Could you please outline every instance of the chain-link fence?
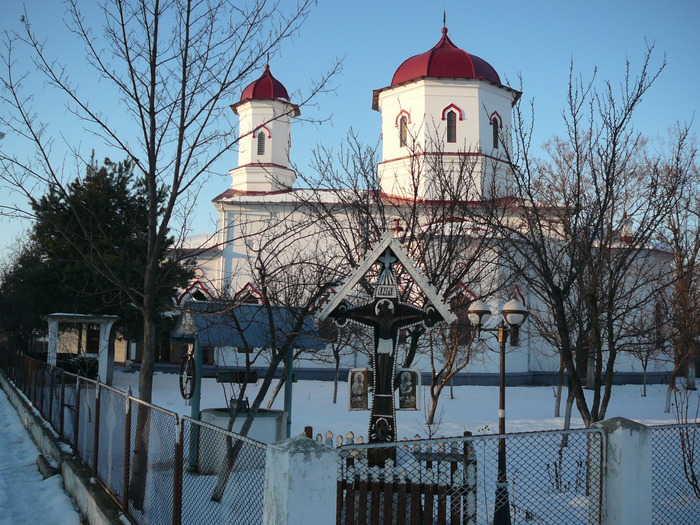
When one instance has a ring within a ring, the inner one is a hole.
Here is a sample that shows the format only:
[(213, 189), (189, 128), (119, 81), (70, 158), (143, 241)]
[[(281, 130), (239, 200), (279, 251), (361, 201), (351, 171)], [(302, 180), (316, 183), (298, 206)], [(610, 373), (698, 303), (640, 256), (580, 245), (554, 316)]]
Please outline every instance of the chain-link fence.
[(180, 419), (178, 415), (95, 381), (69, 373), (38, 360), (16, 354), (4, 353), (1, 364), (14, 383), (27, 397), (62, 439), (72, 446), (75, 453), (93, 473), (132, 522), (142, 524), (237, 524), (254, 525), (262, 523), (266, 445), (214, 426), (187, 418)]
[(700, 424), (694, 423), (657, 426), (651, 427), (652, 471), (652, 500), (653, 524), (661, 524), (697, 523), (700, 515)]
[(577, 524), (599, 523), (601, 514), (602, 476), (602, 461), (604, 450), (604, 435), (602, 431), (586, 429), (566, 432), (558, 431), (410, 441), (391, 445), (348, 444), (340, 447), (338, 494), (338, 523), (356, 525), (370, 523), (464, 525), (503, 523), (504, 514), (511, 516), (508, 523)]
[(262, 523), (265, 470), (266, 446), (258, 442), (221, 429), (210, 424), (183, 417), (183, 507), (188, 514), (183, 516), (183, 521), (207, 523), (230, 523), (244, 525)]
[(179, 456), (180, 429), (177, 414), (132, 398), (129, 414), (130, 420), (130, 446), (129, 450), (130, 466), (128, 507), (130, 516), (139, 524), (165, 524), (172, 523), (173, 513), (180, 513), (175, 500), (175, 485), (181, 479), (180, 464), (177, 460)]

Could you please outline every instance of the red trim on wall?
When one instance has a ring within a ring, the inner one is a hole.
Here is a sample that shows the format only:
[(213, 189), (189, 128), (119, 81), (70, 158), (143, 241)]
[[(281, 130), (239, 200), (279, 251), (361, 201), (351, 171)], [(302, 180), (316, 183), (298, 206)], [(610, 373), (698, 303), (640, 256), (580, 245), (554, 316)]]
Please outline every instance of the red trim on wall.
[(464, 282), (460, 282), (455, 284), (453, 288), (446, 294), (448, 300), (452, 298), (458, 291), (466, 292), (466, 294), (472, 297), (472, 301), (478, 299), (478, 297)]
[(395, 127), (398, 127), (401, 117), (406, 116), (407, 118), (407, 123), (410, 124), (411, 122), (411, 117), (410, 113), (405, 110), (401, 110), (399, 114), (397, 116), (395, 120)]
[(191, 284), (177, 299), (176, 303), (179, 307), (182, 301), (189, 295), (191, 295), (192, 290), (198, 288), (206, 295), (211, 299), (212, 295), (207, 286), (199, 280), (198, 280)]
[(239, 298), (245, 300), (246, 297), (253, 296), (257, 297), (261, 305), (266, 303), (263, 295), (251, 282), (247, 282), (235, 295), (234, 293), (233, 299), (235, 300)]
[(267, 138), (271, 138), (271, 132), (269, 128), (265, 125), (263, 124), (255, 128), (252, 134), (253, 138), (253, 140), (257, 139), (257, 134), (258, 130), (263, 129), (267, 132)]
[[(408, 203), (412, 205), (423, 205), (427, 206), (434, 205), (442, 205), (451, 201), (441, 200), (435, 200), (423, 199), (393, 195), (385, 193), (381, 193), (381, 200), (390, 205), (401, 205), (401, 203)], [(469, 206), (482, 206), (486, 205), (493, 206), (504, 206), (509, 207), (523, 201), (511, 196), (506, 197), (502, 197), (486, 200), (480, 200), (460, 201), (461, 204)]]
[(514, 285), (513, 297), (518, 297), (524, 306), (528, 306), (524, 296), (521, 291), (518, 285)]
[(446, 120), (446, 115), (449, 110), (454, 110), (458, 113), (459, 119), (461, 122), (463, 119), (463, 115), (464, 113), (462, 109), (457, 106), (453, 103), (444, 108), (441, 113), (441, 120)]
[(502, 127), (503, 120), (499, 113), (496, 111), (495, 111), (490, 115), (489, 120), (489, 125), (492, 125), (493, 119), (495, 115), (498, 119), (499, 123)]

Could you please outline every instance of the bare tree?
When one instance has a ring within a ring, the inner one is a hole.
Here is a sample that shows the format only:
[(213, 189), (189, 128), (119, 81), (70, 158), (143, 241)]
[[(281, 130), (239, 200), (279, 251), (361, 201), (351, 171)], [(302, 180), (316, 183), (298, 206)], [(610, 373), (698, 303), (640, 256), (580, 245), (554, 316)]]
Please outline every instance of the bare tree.
[[(99, 5), (101, 31), (83, 16), (77, 0), (67, 0), (68, 28), (86, 52), (79, 71), (70, 72), (61, 59), (58, 49), (33, 32), (28, 12), (21, 19), (22, 29), (7, 36), (2, 61), (2, 99), (10, 109), (0, 117), (2, 126), (32, 143), (35, 155), (28, 160), (0, 151), (0, 179), (30, 201), (36, 186), (48, 186), (65, 193), (62, 161), (56, 162), (53, 151), (59, 142), (34, 112), (31, 83), (34, 79), (23, 67), (32, 68), (38, 77), (37, 87), (43, 83), (89, 133), (135, 164), (136, 173), (142, 178), (147, 198), (146, 257), (142, 288), (127, 287), (103, 256), (94, 268), (126, 293), (143, 317), (143, 347), (138, 394), (143, 401), (151, 401), (153, 368), (157, 350), (156, 316), (158, 292), (164, 278), (160, 261), (166, 241), (173, 230), (182, 238), (187, 231), (188, 213), (202, 183), (216, 163), (238, 140), (229, 121), (227, 105), (236, 100), (245, 80), (278, 52), (283, 42), (298, 31), (314, 2), (303, 0), (287, 11), (278, 3), (255, 0), (244, 5), (228, 0), (172, 0), (109, 0)], [(140, 434), (135, 445), (131, 496), (136, 508), (142, 508), (144, 472), (147, 464), (148, 420), (145, 405), (139, 405)], [(113, 104), (104, 104), (109, 97), (92, 97), (80, 89), (80, 83), (71, 73), (103, 82), (113, 91), (120, 113), (129, 117), (132, 126), (118, 126)], [(26, 47), (32, 59), (31, 67), (16, 60), (16, 47)], [(78, 150), (66, 143), (67, 156), (78, 166), (85, 163)], [(311, 90), (312, 94), (324, 88), (326, 76)]]
[[(245, 80), (278, 52), (283, 42), (298, 31), (314, 2), (305, 0), (286, 12), (280, 4), (256, 0), (243, 5), (227, 0), (206, 1), (196, 0), (109, 0), (100, 5), (101, 31), (82, 14), (78, 0), (67, 1), (68, 28), (86, 52), (79, 71), (70, 72), (53, 46), (32, 30), (29, 12), (22, 17), (22, 29), (6, 37), (1, 80), (3, 88), (2, 100), (11, 109), (0, 118), (4, 127), (34, 144), (34, 156), (26, 160), (8, 153), (0, 153), (0, 176), (4, 182), (30, 200), (35, 186), (47, 185), (65, 192), (61, 161), (54, 159), (59, 140), (35, 114), (32, 98), (41, 81), (48, 86), (88, 132), (135, 163), (137, 173), (143, 178), (148, 202), (146, 265), (142, 289), (128, 288), (105, 259), (95, 265), (104, 278), (123, 288), (144, 317), (143, 350), (138, 396), (145, 401), (151, 400), (153, 366), (157, 346), (155, 324), (157, 290), (163, 280), (159, 260), (170, 230), (185, 234), (188, 213), (202, 183), (219, 158), (236, 144), (226, 106), (238, 96)], [(80, 90), (78, 79), (70, 73), (103, 81), (114, 91), (120, 113), (131, 118), (131, 128), (117, 125), (113, 106)], [(15, 60), (16, 47), (28, 48), (37, 79), (21, 69), (27, 65)], [(77, 165), (84, 163), (79, 152), (66, 143), (67, 154)], [(326, 76), (311, 91), (323, 89)], [(18, 208), (7, 212), (23, 212)]]
[[(566, 110), (562, 113), (568, 134), (564, 138), (556, 137), (546, 145), (548, 160), (536, 159), (529, 151), (531, 131), (521, 106), (515, 108), (514, 148), (508, 151), (515, 191), (510, 213), (495, 217), (504, 242), (503, 254), (510, 257), (513, 268), (519, 269), (553, 325), (559, 351), (567, 373), (570, 391), (586, 426), (604, 418), (611, 394), (615, 364), (631, 313), (652, 306), (668, 270), (667, 259), (653, 244), (655, 234), (674, 201), (678, 181), (663, 174), (658, 161), (646, 156), (647, 142), (633, 127), (632, 118), (643, 97), (662, 71), (665, 62), (655, 69), (651, 65), (653, 48), (648, 48), (639, 71), (633, 75), (629, 61), (619, 91), (608, 81), (597, 89), (594, 78), (586, 83), (571, 70)], [(586, 385), (594, 391), (590, 403), (584, 393)]]
[[(661, 170), (672, 181), (679, 180), (677, 197), (660, 230), (660, 241), (671, 254), (673, 273), (670, 287), (659, 302), (666, 322), (665, 330), (669, 335), (673, 353), (673, 367), (667, 391), (665, 411), (670, 412), (671, 397), (677, 386), (676, 379), (683, 371), (690, 380), (693, 376), (694, 362), (698, 354), (698, 338), (700, 334), (700, 317), (697, 310), (697, 305), (700, 298), (700, 197), (698, 197), (698, 186), (700, 182), (700, 174), (697, 163), (697, 143), (690, 134), (687, 126), (678, 126), (670, 132), (669, 147), (670, 151), (663, 156)], [(693, 383), (685, 384), (694, 389)]]
[(667, 320), (667, 315), (663, 308), (664, 301), (656, 301), (653, 313), (642, 311), (632, 316), (632, 320), (628, 324), (629, 332), (624, 338), (621, 348), (625, 352), (635, 357), (641, 364), (643, 371), (643, 386), (642, 397), (647, 397), (647, 377), (649, 365), (655, 362), (669, 362), (669, 357), (670, 337)]
[[(242, 255), (234, 261), (232, 273), (240, 283), (246, 281), (253, 284), (258, 292), (256, 327), (238, 314), (243, 305), (238, 299), (229, 300), (218, 319), (236, 332), (242, 343), (239, 349), (243, 351), (247, 370), (259, 360), (263, 362), (266, 369), (260, 386), (251, 404), (239, 433), (246, 436), (257, 413), (270, 390), (275, 374), (287, 355), (303, 345), (302, 339), (319, 336), (310, 332), (311, 316), (338, 276), (331, 252), (316, 241), (314, 223), (304, 212), (303, 206), (297, 203), (270, 202), (264, 214), (257, 209), (248, 216), (245, 202), (241, 205), (237, 214), (239, 221), (234, 247)], [(229, 446), (224, 467), (211, 497), (216, 501), (221, 499), (242, 444), (239, 440)], [(238, 415), (246, 391), (243, 384), (237, 394), (237, 401), (231, 408), (229, 431)], [(251, 339), (262, 330), (264, 345)]]

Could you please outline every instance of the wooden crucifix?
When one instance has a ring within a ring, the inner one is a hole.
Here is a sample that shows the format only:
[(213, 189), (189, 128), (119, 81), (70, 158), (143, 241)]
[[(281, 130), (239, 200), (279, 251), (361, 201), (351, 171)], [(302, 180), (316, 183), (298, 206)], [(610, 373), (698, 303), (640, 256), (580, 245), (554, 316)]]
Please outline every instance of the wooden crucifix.
[[(376, 247), (372, 250), (319, 315), (320, 319), (333, 318), (340, 327), (353, 322), (372, 327), (374, 332), (374, 385), (368, 434), (369, 443), (396, 442), (396, 424), (394, 394), (394, 383), (397, 339), (400, 329), (423, 323), (426, 329), (441, 321), (453, 322), (455, 318), (390, 233), (383, 237)], [(401, 264), (417, 285), (426, 298), (426, 306), (422, 309), (399, 301), (399, 291), (393, 267), (397, 262)], [(354, 308), (345, 300), (351, 290), (376, 262), (382, 265), (375, 287), (372, 301)], [(385, 458), (383, 454), (375, 455), (373, 463), (383, 465)]]

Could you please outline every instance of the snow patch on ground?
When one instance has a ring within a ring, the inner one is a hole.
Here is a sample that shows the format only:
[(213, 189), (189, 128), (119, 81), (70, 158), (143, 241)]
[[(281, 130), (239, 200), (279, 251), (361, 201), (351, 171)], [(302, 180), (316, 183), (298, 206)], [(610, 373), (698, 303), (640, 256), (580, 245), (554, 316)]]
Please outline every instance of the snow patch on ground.
[(80, 517), (68, 495), (63, 491), (63, 479), (59, 474), (44, 480), (39, 472), (36, 462), (39, 451), (22, 425), (17, 413), (4, 393), (0, 393), (0, 419), (3, 423), (3, 431), (0, 435), (0, 525), (10, 525), (44, 523), (50, 522), (65, 525), (80, 525)]
[[(292, 435), (301, 434), (306, 426), (312, 426), (315, 433), (324, 433), (329, 429), (336, 435), (352, 431), (356, 438), (361, 435), (366, 438), (369, 416), (369, 411), (348, 411), (348, 394), (346, 381), (340, 382), (337, 403), (332, 403), (333, 381), (300, 381), (293, 384)], [(439, 423), (432, 431), (434, 436), (461, 436), (466, 430), (476, 434), (492, 434), (498, 431), (498, 386), (457, 386), (453, 388), (454, 398), (450, 399), (449, 387), (442, 392), (436, 418)], [(564, 402), (561, 407), (562, 417), (553, 417), (555, 400), (553, 387), (518, 386), (506, 388), (506, 407), (507, 433), (562, 429), (564, 424)], [(606, 418), (623, 417), (648, 425), (671, 424), (676, 423), (673, 412), (667, 414), (663, 412), (666, 390), (666, 385), (651, 385), (647, 387), (648, 395), (642, 398), (642, 385), (620, 385), (614, 387)], [(181, 415), (190, 415), (191, 409), (180, 395), (177, 374), (155, 373), (154, 379), (153, 403)], [(410, 438), (417, 434), (423, 437), (428, 435), (425, 418), (429, 396), (427, 386), (423, 386), (423, 409), (419, 411), (397, 411), (398, 436)], [(229, 385), (218, 384), (214, 378), (205, 378), (202, 385), (201, 409), (226, 407), (226, 402), (233, 394)], [(130, 386), (134, 395), (138, 394), (138, 373), (115, 371), (114, 386), (124, 391)], [(574, 405), (571, 428), (583, 428), (583, 423)], [(282, 410), (285, 396), (280, 392), (272, 408)], [(251, 403), (258, 389), (258, 385), (248, 385), (247, 394)]]

